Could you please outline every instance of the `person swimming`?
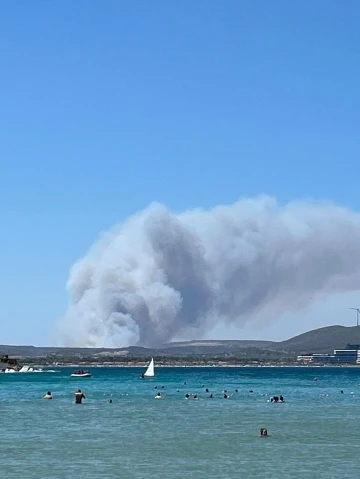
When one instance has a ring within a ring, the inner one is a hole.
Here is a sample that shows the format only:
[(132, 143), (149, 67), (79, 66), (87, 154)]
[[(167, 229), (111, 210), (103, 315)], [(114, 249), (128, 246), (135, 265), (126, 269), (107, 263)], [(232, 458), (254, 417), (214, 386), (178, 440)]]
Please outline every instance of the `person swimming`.
[(43, 396), (43, 399), (53, 399), (52, 393), (49, 391)]
[(279, 396), (275, 396), (271, 397), (270, 401), (272, 402), (279, 403), (284, 403), (285, 401), (283, 396), (281, 395)]
[(266, 428), (261, 428), (260, 431), (260, 436), (268, 436), (268, 432)]
[(77, 404), (81, 404), (83, 399), (85, 399), (85, 396), (83, 392), (80, 389), (78, 390), (74, 393), (75, 399), (75, 403)]
[(155, 399), (163, 399), (163, 397), (160, 392), (156, 394)]

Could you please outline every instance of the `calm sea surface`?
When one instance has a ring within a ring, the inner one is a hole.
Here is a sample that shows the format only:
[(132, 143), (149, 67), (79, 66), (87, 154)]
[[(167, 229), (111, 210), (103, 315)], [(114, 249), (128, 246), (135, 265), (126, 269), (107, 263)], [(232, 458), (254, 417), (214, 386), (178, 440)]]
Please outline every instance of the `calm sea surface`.
[[(352, 478), (357, 476), (360, 464), (360, 368), (156, 368), (156, 379), (139, 380), (142, 368), (93, 368), (91, 379), (70, 378), (71, 370), (64, 368), (53, 373), (0, 374), (0, 477), (5, 479), (22, 478), (52, 479), (77, 477), (86, 479), (115, 478), (240, 478)], [(75, 406), (72, 393), (80, 387), (86, 395), (85, 404)], [(282, 394), (287, 402), (283, 404), (268, 403), (269, 396)], [(200, 401), (183, 399), (186, 393), (199, 393)], [(267, 427), (271, 437), (259, 437), (259, 427)], [(41, 399), (48, 389), (56, 398), (50, 402)], [(164, 400), (155, 400), (156, 387), (166, 396)], [(225, 388), (231, 393), (230, 399), (222, 399)], [(204, 388), (208, 388), (216, 396), (210, 400)], [(106, 402), (112, 394), (113, 404)]]

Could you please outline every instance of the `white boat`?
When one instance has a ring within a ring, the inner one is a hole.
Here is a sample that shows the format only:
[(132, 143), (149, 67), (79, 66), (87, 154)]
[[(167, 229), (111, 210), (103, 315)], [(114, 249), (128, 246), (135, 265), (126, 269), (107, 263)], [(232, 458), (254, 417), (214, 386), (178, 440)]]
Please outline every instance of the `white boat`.
[(72, 376), (70, 377), (84, 378), (91, 377), (91, 373), (88, 371), (76, 371), (70, 375)]
[(6, 368), (3, 372), (8, 374), (9, 373), (38, 373), (45, 372), (41, 369), (34, 369), (33, 367), (27, 366), (23, 366), (18, 370), (19, 369), (10, 368)]
[(31, 367), (27, 366), (23, 366), (19, 371), (19, 373), (36, 373), (43, 372), (43, 370), (41, 369), (35, 369)]
[(149, 364), (144, 374), (143, 372), (142, 378), (146, 378), (153, 377), (155, 376), (154, 367), (154, 359), (152, 358)]

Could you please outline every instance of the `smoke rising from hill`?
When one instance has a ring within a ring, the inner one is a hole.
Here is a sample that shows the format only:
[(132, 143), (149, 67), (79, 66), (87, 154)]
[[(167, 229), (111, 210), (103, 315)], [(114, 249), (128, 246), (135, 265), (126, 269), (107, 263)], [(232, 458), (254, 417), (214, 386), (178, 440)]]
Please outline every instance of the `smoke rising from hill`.
[(60, 324), (62, 344), (69, 346), (120, 347), (132, 344), (155, 346), (187, 333), (197, 338), (220, 322), (243, 326), (261, 312), (267, 321), (273, 321), (285, 312), (300, 310), (329, 293), (360, 290), (360, 215), (345, 209), (327, 204), (296, 202), (281, 206), (272, 198), (260, 197), (253, 199), (245, 199), (229, 206), (219, 206), (209, 210), (198, 209), (174, 215), (162, 204), (154, 204), (103, 235), (72, 268), (67, 285), (70, 301), (68, 309)]

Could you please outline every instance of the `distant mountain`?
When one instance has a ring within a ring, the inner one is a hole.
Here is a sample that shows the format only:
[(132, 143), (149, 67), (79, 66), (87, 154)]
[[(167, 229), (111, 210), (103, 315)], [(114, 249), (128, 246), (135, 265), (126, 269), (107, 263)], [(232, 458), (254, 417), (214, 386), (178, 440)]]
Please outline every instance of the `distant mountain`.
[(199, 340), (169, 343), (157, 348), (146, 348), (134, 346), (126, 348), (68, 348), (0, 345), (0, 355), (8, 354), (13, 357), (44, 357), (53, 355), (55, 357), (89, 357), (122, 356), (133, 357), (168, 356), (183, 357), (196, 356), (243, 355), (247, 350), (253, 355), (256, 351), (278, 352), (290, 357), (298, 354), (315, 353), (330, 353), (335, 349), (343, 349), (347, 347), (348, 343), (360, 345), (360, 327), (331, 326), (313, 330), (281, 342), (246, 340)]

